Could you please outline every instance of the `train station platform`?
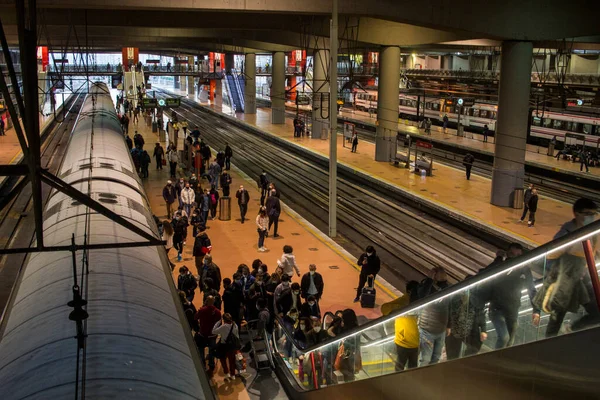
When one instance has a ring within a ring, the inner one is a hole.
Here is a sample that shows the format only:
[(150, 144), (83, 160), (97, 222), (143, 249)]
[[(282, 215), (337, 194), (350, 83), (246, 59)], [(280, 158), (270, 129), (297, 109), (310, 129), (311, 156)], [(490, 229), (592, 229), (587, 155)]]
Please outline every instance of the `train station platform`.
[[(254, 220), (258, 212), (260, 195), (253, 178), (236, 169), (233, 162), (231, 173), (233, 182), (231, 187), (233, 195), (241, 183), (248, 190), (250, 197), (246, 223), (241, 224), (236, 198), (232, 198), (231, 219), (227, 221), (211, 220), (207, 225), (207, 232), (211, 240), (213, 261), (220, 267), (222, 278), (231, 277), (241, 263), (251, 266), (253, 260), (259, 258), (268, 266), (269, 272), (273, 272), (277, 265), (277, 261), (283, 253), (282, 249), (284, 245), (292, 245), (302, 275), (308, 271), (308, 266), (313, 263), (317, 265), (317, 271), (323, 276), (325, 288), (320, 304), (322, 314), (328, 311), (334, 312), (341, 309), (351, 308), (355, 310), (360, 319), (374, 319), (381, 315), (379, 308), (381, 304), (397, 297), (401, 293), (383, 281), (378, 283), (377, 307), (370, 309), (362, 309), (358, 303), (353, 303), (359, 275), (356, 259), (284, 204), (279, 226), (279, 238), (266, 237), (265, 245), (269, 250), (263, 253), (257, 251), (257, 243), (258, 237)], [(162, 191), (169, 177), (168, 167), (157, 170), (154, 158), (149, 169), (149, 178), (144, 179), (144, 185), (154, 214), (161, 220), (167, 219), (166, 206), (162, 197)], [(256, 398), (249, 395), (241, 381), (225, 382), (218, 362), (214, 385), (220, 398)], [(179, 266), (187, 265), (194, 274), (196, 270), (192, 253), (193, 245), (192, 228), (190, 227), (182, 261), (177, 263), (175, 252), (171, 251), (171, 261), (176, 264), (172, 278), (177, 279)], [(152, 132), (150, 127), (146, 125), (144, 119), (140, 118), (139, 124), (130, 124), (130, 137), (137, 131), (144, 137), (146, 150), (151, 154), (155, 145), (159, 140), (158, 134)], [(198, 291), (193, 303), (199, 308), (202, 304), (202, 297)], [(203, 179), (202, 187), (207, 187), (207, 182)], [(167, 138), (161, 145), (166, 149)], [(294, 277), (292, 282), (299, 282), (299, 278)], [(183, 176), (181, 171), (178, 171), (179, 176)]]
[[(495, 137), (488, 137), (488, 142), (484, 142), (482, 135), (465, 131), (465, 136), (461, 137), (457, 135), (457, 130), (448, 128), (445, 134), (442, 127), (438, 126), (432, 126), (430, 135), (424, 133), (423, 129), (419, 129), (416, 122), (405, 120), (399, 120), (398, 127), (398, 131), (410, 135), (415, 138), (436, 142), (442, 142), (467, 151), (474, 151), (488, 155), (493, 157), (495, 149)], [(578, 176), (584, 176), (589, 179), (594, 179), (600, 181), (600, 168), (590, 167), (589, 173), (584, 172), (580, 172), (580, 164), (564, 160), (558, 160), (554, 157), (548, 156), (546, 147), (527, 144), (526, 163), (538, 167), (552, 170)], [(364, 124), (375, 130), (376, 124), (376, 115), (361, 111), (354, 111), (343, 107), (339, 114), (339, 118), (347, 122)]]
[[(21, 161), (23, 153), (18, 139), (14, 127), (5, 130), (5, 136), (0, 136), (0, 164), (7, 165), (17, 164)], [(48, 100), (41, 109), (42, 110), (39, 114), (40, 134), (43, 134), (47, 127), (51, 124), (54, 119), (54, 112), (50, 103)], [(67, 102), (71, 94), (63, 96), (56, 96), (56, 104), (55, 109), (58, 116), (62, 111), (63, 101)], [(4, 177), (0, 177), (0, 185), (7, 178), (3, 176)]]
[[(359, 142), (357, 153), (350, 153), (350, 147), (343, 147), (342, 136), (338, 134), (338, 162), (438, 206), (448, 210), (464, 219), (470, 220), (479, 225), (484, 224), (496, 231), (534, 247), (550, 241), (563, 223), (573, 218), (570, 204), (542, 196), (540, 198), (535, 226), (530, 228), (526, 223), (519, 223), (522, 210), (495, 206), (490, 203), (491, 179), (472, 174), (471, 180), (466, 180), (464, 170), (434, 163), (434, 174), (430, 177), (421, 177), (405, 169), (394, 166), (389, 163), (374, 161), (375, 144), (364, 141)], [(201, 105), (227, 118), (234, 118), (267, 134), (274, 135), (293, 143), (298, 146), (326, 157), (328, 156), (329, 141), (309, 138), (294, 138), (292, 120), (286, 119), (285, 124), (275, 125), (271, 123), (271, 109), (258, 109), (256, 114), (233, 113), (229, 107), (197, 102)], [(170, 88), (164, 88), (172, 93), (183, 94)]]

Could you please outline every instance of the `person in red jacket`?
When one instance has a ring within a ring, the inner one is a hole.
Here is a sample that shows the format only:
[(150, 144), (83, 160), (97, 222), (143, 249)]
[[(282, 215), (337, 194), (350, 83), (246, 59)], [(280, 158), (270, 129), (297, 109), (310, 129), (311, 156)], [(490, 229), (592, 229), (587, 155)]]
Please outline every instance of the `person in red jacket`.
[[(201, 357), (204, 364), (208, 361), (208, 372), (209, 377), (212, 376), (215, 366), (215, 357), (214, 353), (216, 336), (211, 333), (215, 324), (221, 320), (221, 313), (214, 305), (214, 296), (208, 296), (205, 301), (203, 306), (196, 313), (195, 318), (199, 326), (199, 329), (196, 333), (194, 339), (198, 348)], [(204, 351), (208, 348), (208, 352)]]

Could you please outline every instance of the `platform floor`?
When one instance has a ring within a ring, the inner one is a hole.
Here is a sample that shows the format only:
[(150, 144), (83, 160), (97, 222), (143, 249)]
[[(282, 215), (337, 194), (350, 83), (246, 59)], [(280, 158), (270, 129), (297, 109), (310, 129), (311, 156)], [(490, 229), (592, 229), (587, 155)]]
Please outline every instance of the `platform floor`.
[[(254, 219), (258, 211), (260, 194), (253, 179), (249, 179), (235, 169), (235, 161), (231, 173), (233, 179), (232, 194), (241, 183), (248, 190), (251, 198), (248, 210), (246, 223), (241, 224), (237, 202), (233, 199), (230, 221), (221, 221), (217, 219), (209, 222), (207, 231), (213, 246), (212, 255), (215, 263), (220, 266), (222, 278), (231, 277), (240, 263), (244, 263), (250, 266), (254, 259), (259, 258), (268, 265), (270, 273), (274, 270), (277, 264), (277, 260), (282, 254), (283, 245), (288, 244), (292, 246), (302, 273), (307, 272), (309, 264), (315, 263), (323, 276), (325, 284), (324, 294), (320, 304), (322, 313), (353, 307), (357, 315), (372, 319), (380, 316), (379, 306), (373, 309), (362, 309), (358, 303), (352, 303), (358, 278), (358, 271), (354, 266), (356, 261), (341, 249), (334, 242), (327, 239), (291, 210), (285, 210), (280, 220), (280, 238), (267, 238), (265, 244), (269, 251), (264, 253), (257, 252), (257, 234)], [(149, 178), (144, 180), (144, 185), (150, 201), (153, 213), (162, 220), (166, 218), (166, 207), (162, 198), (162, 189), (169, 178), (168, 167), (158, 171), (153, 158), (149, 171)], [(233, 384), (224, 382), (218, 366), (215, 382), (220, 397), (233, 398), (258, 398), (248, 394), (238, 378)], [(192, 251), (193, 243), (191, 227), (182, 262), (177, 262), (174, 251), (171, 251), (172, 260), (176, 265), (172, 278), (177, 279), (179, 266), (186, 265), (192, 272), (196, 271)], [(151, 152), (159, 137), (141, 119), (139, 124), (130, 124), (130, 132), (137, 130), (145, 139), (145, 149)], [(378, 305), (391, 300), (396, 293), (380, 286), (377, 301)], [(198, 292), (193, 302), (197, 307), (201, 307), (202, 297)], [(299, 282), (299, 278), (294, 278), (292, 282)], [(167, 144), (161, 143), (165, 149)], [(207, 184), (203, 180), (203, 188)]]
[[(0, 164), (4, 165), (15, 164), (19, 162), (22, 155), (22, 151), (14, 128), (5, 129), (6, 136), (0, 136)], [(42, 133), (47, 126), (52, 122), (54, 115), (49, 101), (43, 105), (43, 112), (39, 114), (40, 128), (40, 133)], [(63, 96), (57, 95), (56, 98), (56, 109), (58, 113), (62, 108)], [(65, 95), (65, 101), (69, 98)]]
[[(357, 153), (351, 153), (349, 147), (343, 147), (342, 137), (338, 134), (338, 162), (370, 175), (433, 202), (464, 216), (488, 225), (495, 229), (527, 242), (534, 246), (543, 244), (550, 241), (563, 223), (573, 218), (570, 204), (540, 196), (535, 226), (530, 228), (527, 224), (519, 222), (522, 210), (493, 206), (489, 201), (492, 180), (472, 174), (471, 180), (467, 181), (463, 170), (438, 164), (432, 177), (421, 177), (405, 169), (399, 168), (384, 162), (374, 162), (375, 144), (364, 141), (359, 142)], [(275, 125), (271, 123), (271, 109), (258, 109), (256, 114), (233, 113), (226, 105), (198, 103), (219, 112), (234, 117), (269, 133), (295, 143), (300, 146), (328, 157), (329, 142), (325, 140), (293, 137), (293, 128), (291, 119), (286, 119), (285, 124)], [(172, 88), (164, 88), (173, 92)], [(494, 144), (484, 144), (489, 146)]]

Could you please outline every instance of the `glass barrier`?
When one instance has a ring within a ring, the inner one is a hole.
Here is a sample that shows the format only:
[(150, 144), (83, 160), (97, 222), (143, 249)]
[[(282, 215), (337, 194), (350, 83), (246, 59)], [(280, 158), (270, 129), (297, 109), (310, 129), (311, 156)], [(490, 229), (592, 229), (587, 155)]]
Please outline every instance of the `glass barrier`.
[[(600, 238), (600, 220), (525, 254), (520, 246), (511, 246), (506, 252), (506, 260), (502, 257), (476, 275), (449, 287), (445, 281), (445, 273), (442, 269), (436, 270), (423, 282), (409, 284), (404, 296), (382, 307), (382, 312), (390, 314), (359, 327), (351, 313), (340, 318), (330, 313), (324, 316), (320, 329), (299, 331), (298, 322), (289, 318), (277, 319), (273, 335), (273, 351), (280, 355), (300, 386), (308, 390), (370, 378), (502, 349), (597, 326), (600, 322), (599, 301), (600, 286), (598, 277)], [(310, 320), (304, 320), (302, 324), (310, 324)]]

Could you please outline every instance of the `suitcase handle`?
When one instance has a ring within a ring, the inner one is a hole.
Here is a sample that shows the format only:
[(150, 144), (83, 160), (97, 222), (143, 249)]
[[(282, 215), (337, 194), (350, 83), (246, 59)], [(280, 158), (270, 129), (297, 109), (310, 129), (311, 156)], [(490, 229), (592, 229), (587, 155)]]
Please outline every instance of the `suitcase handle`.
[(367, 280), (367, 286), (370, 288), (374, 288), (374, 279), (375, 279), (374, 275), (370, 274), (372, 275), (368, 275)]

